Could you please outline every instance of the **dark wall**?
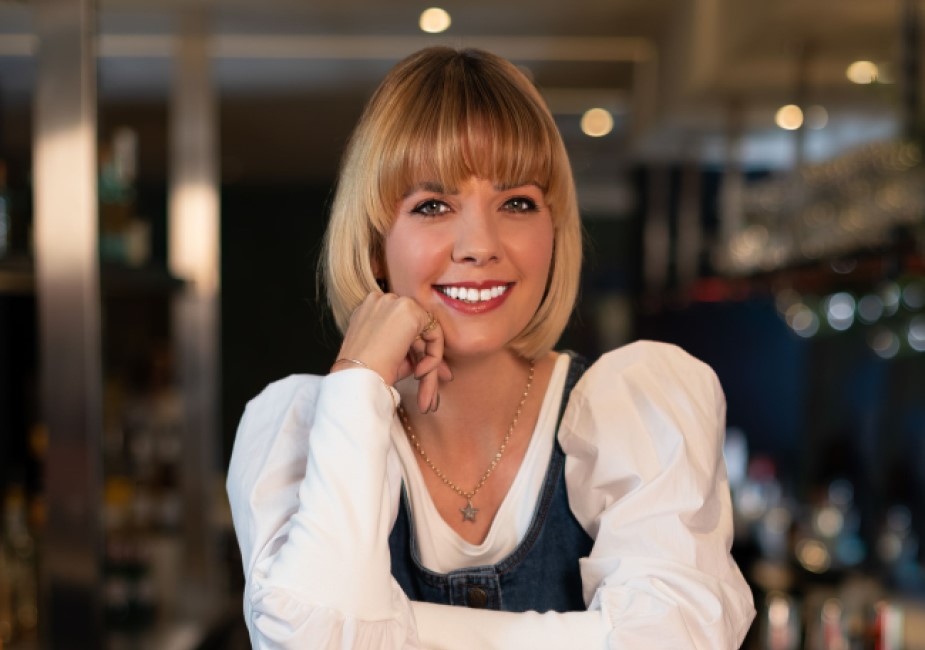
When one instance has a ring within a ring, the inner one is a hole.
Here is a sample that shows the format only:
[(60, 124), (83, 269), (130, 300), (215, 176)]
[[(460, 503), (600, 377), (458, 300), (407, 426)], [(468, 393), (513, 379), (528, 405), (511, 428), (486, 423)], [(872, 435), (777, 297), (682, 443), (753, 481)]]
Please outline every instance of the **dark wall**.
[(33, 295), (0, 295), (0, 494), (13, 482), (34, 491), (40, 487), (41, 476), (37, 462), (28, 447), (30, 430), (37, 420), (37, 379), (36, 304)]
[(229, 456), (234, 434), (245, 404), (270, 382), (294, 373), (325, 373), (339, 345), (339, 335), (316, 293), (316, 267), (327, 217), (330, 189), (325, 187), (249, 185), (225, 187), (222, 192), (222, 308), (222, 414), (226, 462)]

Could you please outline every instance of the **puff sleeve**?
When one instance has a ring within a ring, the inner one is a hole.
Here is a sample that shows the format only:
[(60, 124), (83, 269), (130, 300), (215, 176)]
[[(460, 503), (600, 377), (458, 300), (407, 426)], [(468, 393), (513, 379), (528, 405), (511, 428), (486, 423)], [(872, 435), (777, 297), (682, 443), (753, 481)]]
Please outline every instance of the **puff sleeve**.
[(559, 440), (567, 456), (566, 475), (571, 510), (595, 541), (592, 553), (580, 562), (585, 601), (591, 610), (599, 609), (609, 623), (608, 648), (694, 648), (702, 650), (739, 647), (754, 616), (751, 593), (730, 554), (732, 539), (732, 512), (722, 450), (725, 421), (725, 399), (716, 376), (709, 367), (672, 345), (641, 341), (605, 355), (589, 369), (574, 390), (560, 427)]

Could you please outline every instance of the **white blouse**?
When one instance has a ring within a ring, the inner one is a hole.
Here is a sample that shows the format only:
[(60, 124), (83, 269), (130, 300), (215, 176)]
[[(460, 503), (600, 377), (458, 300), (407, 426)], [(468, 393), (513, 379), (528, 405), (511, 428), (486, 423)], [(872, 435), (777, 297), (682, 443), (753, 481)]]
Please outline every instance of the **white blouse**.
[(426, 486), (412, 446), (398, 418), (394, 418), (391, 430), (393, 443), (399, 455), (405, 488), (409, 496), (415, 527), (419, 559), (426, 568), (438, 573), (444, 573), (463, 568), (497, 564), (515, 550), (526, 534), (533, 517), (551, 457), (562, 394), (569, 365), (569, 356), (560, 353), (549, 381), (535, 428), (520, 467), (492, 522), (486, 538), (479, 544), (469, 543), (448, 525), (439, 513)]
[(595, 542), (590, 557), (579, 560), (587, 612), (510, 613), (410, 602), (391, 576), (388, 537), (397, 513), (403, 467), (392, 436), (397, 423), (392, 398), (375, 373), (358, 368), (323, 377), (294, 376), (273, 384), (248, 405), (239, 429), (229, 470), (228, 489), (246, 577), (244, 615), (254, 648), (421, 648), (438, 649), (505, 648), (715, 649), (739, 647), (754, 615), (750, 591), (730, 556), (732, 524), (728, 487), (721, 451), (725, 409), (724, 396), (711, 369), (674, 346), (641, 341), (606, 354), (588, 369), (573, 391), (557, 435), (567, 457), (565, 476), (571, 510)]

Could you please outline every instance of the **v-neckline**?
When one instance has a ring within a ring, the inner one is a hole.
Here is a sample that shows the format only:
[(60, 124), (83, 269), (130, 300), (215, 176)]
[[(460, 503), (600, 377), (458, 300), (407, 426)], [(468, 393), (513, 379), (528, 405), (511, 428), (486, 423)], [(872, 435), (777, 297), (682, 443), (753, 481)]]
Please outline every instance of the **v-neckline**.
[[(529, 466), (536, 462), (537, 449), (542, 443), (543, 435), (537, 435), (538, 430), (547, 422), (552, 408), (557, 413), (561, 396), (557, 399), (550, 399), (553, 388), (561, 394), (564, 375), (568, 369), (568, 362), (562, 370), (559, 366), (563, 357), (568, 358), (567, 354), (558, 353), (544, 393), (540, 410), (526, 450), (513, 480), (501, 502), (482, 542), (475, 544), (462, 537), (442, 516), (425, 481), (422, 471), (398, 415), (394, 419), (392, 425), (393, 440), (401, 449), (400, 455), (403, 459), (401, 463), (403, 475), (407, 491), (409, 480), (408, 472), (414, 472), (414, 485), (425, 493), (420, 499), (420, 505), (427, 511), (422, 518), (438, 528), (437, 532), (441, 537), (448, 538), (467, 555), (479, 556), (491, 546), (501, 522), (510, 518), (505, 515), (511, 508), (512, 495), (522, 490), (522, 484), (525, 479), (525, 466)], [(409, 504), (413, 510), (418, 490), (415, 490), (415, 495), (409, 494)], [(550, 436), (555, 436), (556, 426), (548, 427)], [(549, 448), (550, 454), (553, 448), (550, 444)], [(415, 527), (419, 527), (418, 518)]]

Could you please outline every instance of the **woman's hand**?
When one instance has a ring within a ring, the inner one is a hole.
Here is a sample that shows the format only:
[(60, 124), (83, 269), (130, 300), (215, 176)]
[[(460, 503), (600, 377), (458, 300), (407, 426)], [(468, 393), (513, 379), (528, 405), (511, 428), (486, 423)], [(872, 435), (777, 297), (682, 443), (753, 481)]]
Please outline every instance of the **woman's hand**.
[[(387, 293), (373, 292), (368, 295), (351, 316), (338, 357), (360, 361), (370, 369), (378, 373), (389, 386), (412, 374), (418, 381), (418, 407), (423, 414), (435, 411), (439, 405), (439, 382), (451, 380), (452, 375), (443, 358), (444, 343), (443, 332), (438, 322), (413, 299)], [(350, 366), (336, 367), (333, 372)]]

